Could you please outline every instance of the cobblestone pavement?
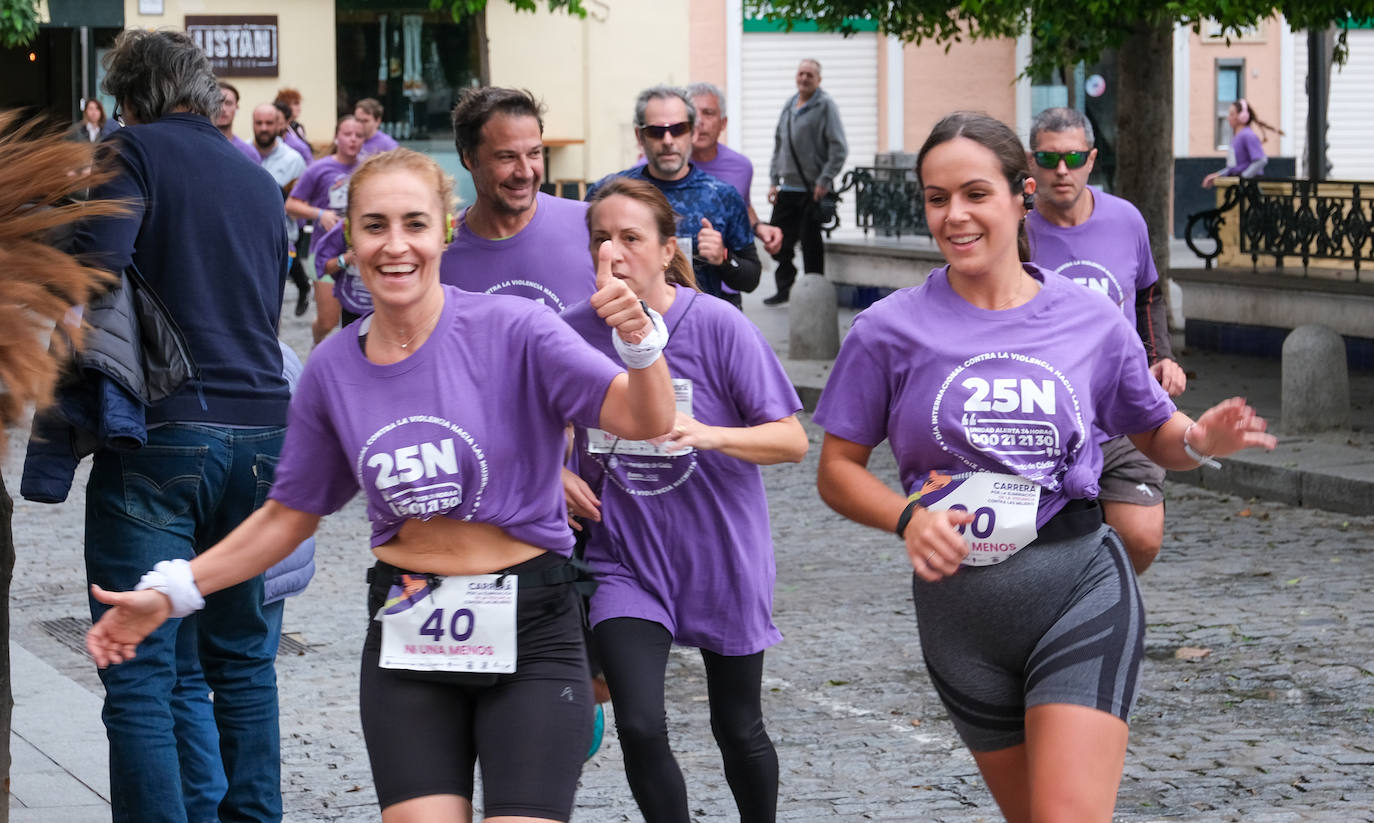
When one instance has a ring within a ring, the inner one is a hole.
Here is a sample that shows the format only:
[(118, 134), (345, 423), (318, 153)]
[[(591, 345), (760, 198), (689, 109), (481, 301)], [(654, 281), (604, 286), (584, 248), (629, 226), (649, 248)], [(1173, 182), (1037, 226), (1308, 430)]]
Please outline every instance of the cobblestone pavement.
[[(1146, 662), (1116, 818), (1123, 821), (1374, 821), (1374, 529), (1374, 517), (1353, 517), (1223, 496), (1174, 485), (1163, 557), (1143, 580), (1149, 623)], [(778, 558), (776, 620), (786, 638), (765, 661), (765, 713), (782, 762), (781, 820), (999, 821), (1000, 817), (932, 691), (921, 662), (910, 602), (909, 567), (895, 538), (845, 522), (820, 503), (813, 486), (820, 433), (807, 422), (814, 444), (805, 464), (766, 469)], [(307, 593), (288, 602), (284, 629), (309, 650), (280, 660), (285, 801), (289, 820), (364, 821), (378, 818), (356, 710), (357, 655), (365, 623), (363, 573), (369, 562), (363, 508), (356, 502), (323, 523), (318, 574)], [(86, 614), (81, 553), (81, 479), (71, 501), (58, 508), (17, 501), (14, 528), (19, 557), (11, 602), (14, 640), (96, 694), (101, 690), (90, 662), (44, 632), (39, 622)], [(669, 665), (670, 732), (687, 778), (693, 816), (702, 820), (733, 820), (733, 804), (710, 736), (701, 663), (695, 651), (677, 650)], [(637, 820), (613, 732), (584, 772), (575, 819), (594, 823)], [(288, 317), (287, 338), (303, 350), (309, 331)], [(17, 478), (22, 437), (5, 459), (5, 477)], [(875, 453), (875, 468), (886, 477), (896, 476), (885, 446)], [(1207, 650), (1195, 659), (1180, 658), (1179, 649)]]

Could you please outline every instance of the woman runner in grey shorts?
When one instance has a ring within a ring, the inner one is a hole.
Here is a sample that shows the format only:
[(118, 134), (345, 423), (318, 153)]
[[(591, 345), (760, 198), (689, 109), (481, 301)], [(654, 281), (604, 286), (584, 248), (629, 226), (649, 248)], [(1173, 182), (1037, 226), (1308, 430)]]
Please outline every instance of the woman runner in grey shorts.
[[(1144, 637), (1144, 616), (1134, 575), (1119, 538), (1103, 524), (1096, 499), (1102, 459), (1093, 431), (1128, 435), (1147, 457), (1165, 467), (1182, 469), (1248, 447), (1274, 447), (1261, 419), (1239, 398), (1225, 401), (1193, 421), (1177, 410), (1150, 373), (1134, 331), (1120, 312), (1070, 281), (1030, 265), (1022, 222), (1034, 199), (1024, 148), (1010, 128), (984, 115), (957, 112), (939, 122), (919, 153), (917, 166), (931, 232), (948, 263), (918, 287), (898, 291), (855, 318), (814, 417), (826, 430), (818, 480), (821, 495), (836, 511), (860, 523), (895, 532), (904, 540), (914, 570), (913, 588), (921, 645), (933, 683), (1007, 820), (1110, 821), (1125, 758), (1128, 714), (1135, 697)], [(872, 450), (886, 438), (891, 443), (908, 496), (894, 491), (866, 468)]]

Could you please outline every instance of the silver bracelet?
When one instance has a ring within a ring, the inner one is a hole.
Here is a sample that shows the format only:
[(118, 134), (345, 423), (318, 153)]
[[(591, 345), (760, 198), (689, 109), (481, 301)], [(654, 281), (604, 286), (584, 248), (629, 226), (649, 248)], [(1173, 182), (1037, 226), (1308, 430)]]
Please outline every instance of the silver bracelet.
[(143, 575), (135, 590), (153, 589), (160, 592), (169, 598), (172, 607), (171, 616), (179, 618), (187, 616), (203, 608), (205, 604), (204, 599), (195, 583), (189, 562), (183, 559), (157, 562), (153, 569)]
[(1196, 421), (1188, 425), (1183, 435), (1183, 447), (1186, 455), (1202, 466), (1207, 466), (1216, 469), (1222, 469), (1221, 463), (1209, 455), (1205, 455), (1199, 452), (1191, 446), (1188, 440), (1188, 435), (1196, 424)]
[(669, 335), (661, 315), (641, 301), (641, 306), (652, 321), (653, 327), (650, 333), (641, 341), (635, 344), (628, 343), (621, 338), (617, 329), (612, 330), (613, 344), (622, 361), (630, 369), (646, 369), (656, 361), (667, 344)]

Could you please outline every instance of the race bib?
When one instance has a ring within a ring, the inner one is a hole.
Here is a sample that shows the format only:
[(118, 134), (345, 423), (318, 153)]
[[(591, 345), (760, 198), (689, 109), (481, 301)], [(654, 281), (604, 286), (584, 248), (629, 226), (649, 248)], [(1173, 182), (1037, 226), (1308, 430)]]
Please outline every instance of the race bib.
[(945, 475), (932, 470), (922, 488), (914, 493), (910, 499), (919, 500), (922, 506), (933, 511), (957, 510), (971, 512), (974, 517), (972, 522), (957, 527), (970, 550), (962, 563), (969, 566), (985, 566), (1002, 562), (1032, 542), (1037, 536), (1036, 520), (1041, 486), (1017, 475), (980, 472)]
[[(690, 453), (695, 450), (690, 447), (675, 449), (671, 452), (666, 451), (664, 446), (647, 441), (634, 441), (622, 439), (600, 429), (588, 428), (588, 451), (593, 454), (608, 454), (675, 457)], [(672, 381), (677, 410), (692, 417), (693, 401), (693, 385), (690, 379), (675, 377)]]
[(329, 207), (333, 210), (342, 214), (346, 211), (348, 194), (348, 178), (342, 177), (333, 184), (329, 192), (328, 201)]
[(517, 648), (516, 633), (517, 579), (512, 575), (483, 575), (436, 578), (437, 584), (432, 586), (427, 575), (404, 574), (392, 587), (384, 604), (374, 619), (382, 622), (382, 644), (378, 666), (384, 668), (423, 671), (468, 672), (507, 674), (516, 671)]

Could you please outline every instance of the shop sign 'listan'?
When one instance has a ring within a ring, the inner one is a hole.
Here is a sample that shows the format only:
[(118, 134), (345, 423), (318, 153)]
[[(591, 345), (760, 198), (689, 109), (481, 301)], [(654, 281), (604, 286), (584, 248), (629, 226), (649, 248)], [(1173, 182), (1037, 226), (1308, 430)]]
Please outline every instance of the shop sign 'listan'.
[(187, 15), (185, 19), (186, 31), (205, 52), (210, 57), (215, 74), (221, 77), (247, 76), (270, 77), (278, 76), (278, 16), (197, 16)]

